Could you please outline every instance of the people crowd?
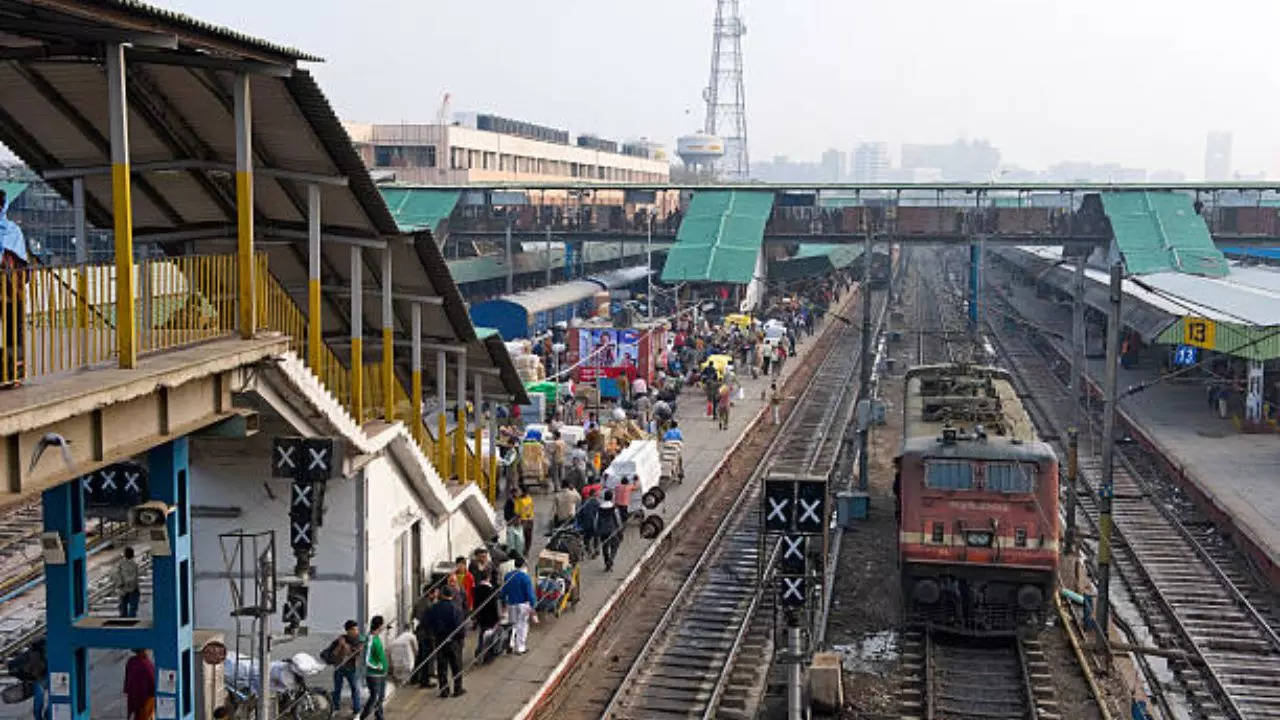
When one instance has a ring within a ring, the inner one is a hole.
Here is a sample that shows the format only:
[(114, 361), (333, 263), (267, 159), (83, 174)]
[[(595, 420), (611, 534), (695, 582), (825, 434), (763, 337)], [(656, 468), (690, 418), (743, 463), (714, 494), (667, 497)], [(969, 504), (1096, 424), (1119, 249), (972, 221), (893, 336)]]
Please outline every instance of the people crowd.
[[(372, 618), (367, 636), (351, 619), (331, 644), (335, 709), (341, 705), (343, 687), (350, 688), (350, 708), (361, 717), (380, 717), (386, 677), (394, 677), (399, 685), (435, 689), (441, 699), (465, 695), (464, 676), (477, 666), (528, 653), (531, 626), (539, 623), (540, 597), (554, 589), (538, 571), (534, 542), (572, 557), (580, 569), (588, 561), (599, 561), (605, 574), (613, 571), (639, 501), (638, 477), (609, 473), (612, 462), (626, 447), (624, 425), (665, 442), (684, 442), (686, 432), (676, 417), (679, 399), (700, 391), (706, 399), (708, 419), (727, 431), (733, 405), (744, 397), (742, 377), (769, 376), (768, 404), (777, 423), (782, 367), (796, 352), (798, 341), (813, 334), (828, 309), (847, 287), (847, 278), (835, 277), (817, 281), (768, 309), (771, 326), (751, 317), (733, 316), (714, 322), (705, 317), (679, 316), (672, 323), (666, 346), (658, 349), (654, 378), (626, 377), (616, 398), (575, 397), (567, 393), (550, 407), (545, 422), (526, 426), (518, 413), (498, 413), (504, 528), (468, 555), (455, 557), (451, 572), (437, 572), (424, 586), (412, 609), (411, 627), (383, 644), (386, 626), (381, 617)], [(564, 358), (553, 358), (550, 341), (534, 345), (549, 369)], [(550, 499), (540, 517), (530, 490), (544, 491)], [(369, 699), (361, 704), (356, 675), (365, 676)]]

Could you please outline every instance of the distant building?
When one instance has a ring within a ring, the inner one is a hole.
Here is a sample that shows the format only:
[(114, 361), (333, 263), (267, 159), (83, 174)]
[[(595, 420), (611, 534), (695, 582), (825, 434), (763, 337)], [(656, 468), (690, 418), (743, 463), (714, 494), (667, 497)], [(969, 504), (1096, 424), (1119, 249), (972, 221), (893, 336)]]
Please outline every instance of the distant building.
[(1232, 133), (1228, 131), (1219, 131), (1207, 133), (1204, 163), (1205, 180), (1213, 182), (1230, 180), (1231, 176), (1231, 157)]
[(859, 144), (853, 153), (852, 174), (855, 182), (880, 182), (885, 180), (890, 167), (889, 161), (888, 146), (883, 142), (864, 142)]
[(1160, 169), (1149, 172), (1147, 180), (1153, 182), (1171, 182), (1169, 183), (1184, 182), (1187, 176), (1181, 171), (1169, 169)]
[(1050, 166), (1045, 174), (1045, 179), (1049, 181), (1072, 182), (1140, 182), (1147, 179), (1146, 169), (1125, 167), (1115, 163), (1061, 162)]
[(941, 173), (941, 179), (949, 181), (989, 181), (1000, 165), (1000, 152), (986, 140), (965, 141), (957, 140), (949, 144), (902, 144), (901, 167), (906, 170), (935, 168)]
[[(75, 216), (72, 205), (38, 175), (21, 164), (0, 166), (0, 185), (6, 192), (9, 205), (6, 216), (22, 228), (28, 251), (43, 262), (49, 263), (72, 262), (76, 260)], [(110, 261), (115, 255), (110, 231), (96, 229), (87, 224), (86, 259), (90, 262)], [(151, 245), (139, 243), (135, 245), (135, 256), (146, 256)]]
[(768, 161), (757, 161), (751, 163), (751, 173), (752, 179), (767, 182), (822, 182), (825, 176), (825, 171), (822, 164), (814, 162), (803, 162), (793, 161), (786, 155), (777, 155)]
[(823, 180), (829, 182), (838, 182), (844, 179), (846, 172), (846, 154), (836, 149), (832, 148), (823, 153), (821, 162), (823, 170)]
[(376, 179), (393, 179), (398, 182), (430, 184), (458, 184), (520, 180), (535, 181), (644, 182), (661, 183), (670, 181), (670, 164), (662, 146), (645, 141), (622, 143), (587, 134), (571, 137), (569, 132), (491, 115), (459, 114), (454, 124), (391, 124), (343, 123), (357, 150)]

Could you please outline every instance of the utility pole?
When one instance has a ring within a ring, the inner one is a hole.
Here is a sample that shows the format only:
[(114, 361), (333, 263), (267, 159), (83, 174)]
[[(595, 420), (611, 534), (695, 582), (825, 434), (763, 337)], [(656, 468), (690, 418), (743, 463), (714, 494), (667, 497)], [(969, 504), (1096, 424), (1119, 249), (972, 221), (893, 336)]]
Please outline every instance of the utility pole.
[(511, 295), (514, 291), (514, 260), (512, 242), (512, 214), (509, 208), (505, 212), (506, 225), (505, 223), (505, 260), (507, 268), (506, 279), (506, 293)]
[[(863, 213), (864, 222), (865, 242), (863, 257), (863, 275), (861, 292), (862, 314), (859, 402), (870, 402), (871, 359), (871, 313), (872, 297), (871, 284), (872, 250), (872, 232), (866, 221), (866, 213)], [(870, 424), (868, 411), (865, 422), (859, 426), (859, 456), (858, 491), (868, 492), (869, 482), (869, 430)]]
[(552, 283), (552, 230), (550, 221), (548, 219), (545, 234), (545, 261), (546, 265), (545, 274), (545, 285), (549, 287)]
[(646, 296), (647, 318), (651, 323), (653, 317), (653, 299), (652, 266), (652, 236), (653, 210), (651, 209), (647, 215), (646, 258)]
[(1120, 336), (1120, 317), (1122, 290), (1122, 266), (1118, 260), (1111, 266), (1110, 287), (1110, 299), (1106, 353), (1105, 398), (1102, 446), (1102, 480), (1099, 490), (1099, 537), (1097, 559), (1099, 575), (1099, 590), (1096, 616), (1100, 639), (1099, 646), (1110, 658), (1108, 632), (1112, 521), (1112, 503), (1114, 491), (1114, 432), (1117, 395), (1117, 367)]
[(1081, 394), (1086, 391), (1084, 355), (1085, 351), (1084, 300), (1084, 274), (1086, 255), (1082, 253), (1076, 257), (1073, 296), (1073, 311), (1070, 391), (1072, 395), (1072, 405), (1073, 419), (1069, 434), (1068, 490), (1066, 498), (1066, 524), (1063, 548), (1063, 553), (1069, 555), (1074, 551), (1076, 532), (1076, 511), (1079, 482), (1078, 447), (1078, 435), (1081, 424), (1085, 419), (1081, 404)]

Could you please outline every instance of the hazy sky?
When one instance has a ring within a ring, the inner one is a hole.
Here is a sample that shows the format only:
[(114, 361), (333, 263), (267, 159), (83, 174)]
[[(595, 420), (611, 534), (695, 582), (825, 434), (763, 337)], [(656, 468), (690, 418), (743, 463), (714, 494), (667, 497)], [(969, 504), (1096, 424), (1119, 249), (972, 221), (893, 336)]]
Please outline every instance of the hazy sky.
[[(1221, 128), (1234, 131), (1233, 170), (1280, 175), (1280, 63), (1273, 50), (1280, 35), (1280, 3), (1268, 0), (1211, 3), (1176, 0), (919, 0), (867, 2), (851, 0), (741, 0), (748, 31), (744, 44), (749, 142), (753, 159), (781, 154), (811, 160), (829, 146), (849, 150), (858, 140), (875, 139), (898, 143), (947, 141), (958, 136), (990, 138), (1007, 162), (1037, 169), (1059, 160), (1113, 161), (1154, 170), (1168, 167), (1201, 177), (1205, 131)], [(322, 55), (328, 62), (311, 66), (340, 115), (350, 120), (430, 122), (444, 90), (453, 94), (452, 110), (478, 110), (617, 139), (645, 136), (674, 145), (674, 137), (703, 125), (701, 93), (708, 76), (714, 0), (425, 0), (416, 2), (385, 0), (161, 0), (161, 4)]]

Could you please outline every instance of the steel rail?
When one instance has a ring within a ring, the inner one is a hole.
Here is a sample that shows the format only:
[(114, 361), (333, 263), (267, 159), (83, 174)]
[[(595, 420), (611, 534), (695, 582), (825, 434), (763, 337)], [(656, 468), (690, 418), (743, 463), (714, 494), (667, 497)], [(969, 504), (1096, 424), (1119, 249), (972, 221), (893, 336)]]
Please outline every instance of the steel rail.
[[(725, 537), (734, 526), (744, 519), (743, 512), (747, 500), (756, 497), (759, 490), (759, 481), (766, 469), (767, 461), (757, 466), (739, 491), (733, 503), (717, 526), (715, 531), (655, 627), (650, 633), (640, 651), (612, 695), (602, 714), (605, 718), (616, 716), (625, 700), (626, 694), (645, 670), (649, 657), (664, 637), (679, 613), (686, 607), (686, 601), (692, 589), (700, 583), (715, 558)], [(765, 451), (764, 457), (768, 458), (791, 439), (790, 432), (800, 421), (817, 381), (822, 375), (824, 368), (836, 354), (840, 340), (830, 344), (818, 367), (785, 419), (782, 426)], [(756, 607), (763, 588), (757, 587), (750, 607)], [(743, 618), (738, 635), (750, 624), (750, 615)], [(725, 676), (725, 671), (732, 663), (725, 661), (720, 678)], [(857, 333), (845, 328), (841, 337)]]

